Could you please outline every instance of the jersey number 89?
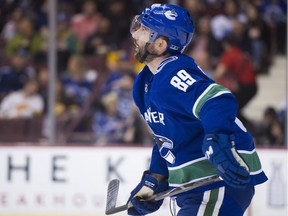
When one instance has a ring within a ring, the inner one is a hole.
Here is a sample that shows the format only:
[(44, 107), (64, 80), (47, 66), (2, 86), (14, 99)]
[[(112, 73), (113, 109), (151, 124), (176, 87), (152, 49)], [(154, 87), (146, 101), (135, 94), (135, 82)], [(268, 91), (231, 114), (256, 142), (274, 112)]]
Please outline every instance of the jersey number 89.
[(177, 72), (177, 75), (173, 76), (173, 77), (170, 82), (170, 84), (182, 91), (186, 92), (188, 87), (192, 85), (192, 84), (197, 81), (191, 77), (185, 70), (181, 70)]

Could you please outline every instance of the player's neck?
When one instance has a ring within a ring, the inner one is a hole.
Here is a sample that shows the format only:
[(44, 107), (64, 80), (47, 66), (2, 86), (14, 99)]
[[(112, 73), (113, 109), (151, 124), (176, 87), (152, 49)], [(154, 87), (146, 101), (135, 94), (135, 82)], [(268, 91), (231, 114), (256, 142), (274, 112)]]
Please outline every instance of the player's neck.
[(147, 65), (152, 73), (155, 75), (157, 72), (158, 67), (163, 60), (164, 59), (168, 56), (162, 56), (160, 57), (154, 58), (153, 60), (148, 63), (147, 64)]

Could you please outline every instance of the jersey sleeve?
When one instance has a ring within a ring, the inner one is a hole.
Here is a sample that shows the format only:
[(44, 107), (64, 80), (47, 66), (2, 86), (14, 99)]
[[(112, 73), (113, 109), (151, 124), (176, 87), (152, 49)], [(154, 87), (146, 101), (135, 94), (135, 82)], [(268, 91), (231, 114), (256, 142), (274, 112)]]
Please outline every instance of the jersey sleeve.
[(199, 111), (199, 117), (201, 121), (203, 127), (206, 134), (213, 133), (220, 133), (229, 134), (233, 133), (233, 126), (235, 123), (236, 116), (237, 114), (237, 110), (238, 106), (236, 100), (232, 94), (224, 94), (217, 97), (211, 99), (205, 102)]
[(211, 83), (213, 84), (208, 85), (204, 91), (198, 96), (193, 105), (193, 109), (192, 109), (194, 116), (198, 118), (201, 122), (206, 134), (209, 133), (232, 133), (234, 123), (237, 113), (238, 104), (237, 104), (235, 96), (227, 88), (215, 83)]
[(159, 155), (159, 150), (157, 144), (154, 144), (152, 151), (151, 161), (149, 169), (150, 172), (163, 175), (163, 176), (168, 177), (168, 175), (169, 177), (168, 170), (165, 159), (161, 157), (160, 153)]
[[(200, 112), (203, 106), (209, 101), (213, 99), (218, 98), (223, 95), (228, 94), (232, 97), (233, 97), (231, 91), (224, 87), (218, 84), (214, 83), (206, 85), (204, 89), (203, 88), (199, 91), (198, 89), (198, 94), (196, 94), (196, 98), (194, 98), (194, 101), (192, 110), (193, 114), (197, 119), (201, 119)], [(195, 88), (201, 88), (196, 86)]]

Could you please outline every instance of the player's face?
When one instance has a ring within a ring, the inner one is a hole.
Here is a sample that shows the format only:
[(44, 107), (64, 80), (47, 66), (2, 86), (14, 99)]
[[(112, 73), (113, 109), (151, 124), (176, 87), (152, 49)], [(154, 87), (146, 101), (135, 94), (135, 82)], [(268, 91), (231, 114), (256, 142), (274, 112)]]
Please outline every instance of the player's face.
[(149, 43), (150, 33), (151, 33), (150, 29), (146, 27), (140, 23), (140, 16), (136, 16), (133, 21), (131, 25), (130, 30), (132, 37), (134, 40), (135, 52), (135, 56), (137, 60), (141, 61), (143, 56), (146, 51), (146, 45), (148, 41)]

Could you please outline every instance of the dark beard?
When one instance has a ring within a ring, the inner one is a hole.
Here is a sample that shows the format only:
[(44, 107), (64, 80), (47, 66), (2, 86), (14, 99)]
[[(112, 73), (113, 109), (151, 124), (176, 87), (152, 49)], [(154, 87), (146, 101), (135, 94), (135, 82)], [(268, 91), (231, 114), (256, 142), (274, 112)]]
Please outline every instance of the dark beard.
[(143, 54), (139, 53), (141, 52), (139, 50), (135, 55), (135, 57), (137, 60), (138, 61), (141, 63), (142, 63), (146, 60), (144, 59), (143, 58)]
[(154, 53), (153, 55), (154, 50), (153, 46), (148, 46), (147, 49), (140, 49), (139, 47), (139, 51), (135, 54), (135, 58), (141, 63), (146, 63), (146, 64), (150, 62), (156, 57)]

